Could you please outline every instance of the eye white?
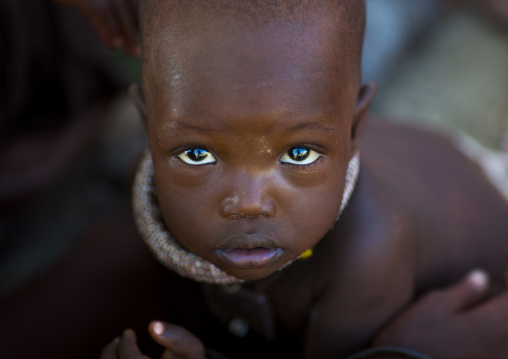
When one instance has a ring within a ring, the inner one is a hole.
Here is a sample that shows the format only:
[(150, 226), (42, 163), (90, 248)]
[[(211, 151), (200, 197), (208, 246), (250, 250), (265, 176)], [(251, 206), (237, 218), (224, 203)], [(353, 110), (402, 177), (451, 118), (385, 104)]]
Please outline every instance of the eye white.
[(280, 161), (284, 163), (287, 163), (299, 165), (307, 165), (313, 163), (321, 157), (321, 154), (311, 149), (304, 147), (293, 147), (288, 150), (282, 157)]
[(196, 166), (208, 164), (217, 162), (216, 161), (215, 157), (208, 151), (201, 148), (195, 148), (184, 151), (177, 156), (184, 162), (190, 165)]

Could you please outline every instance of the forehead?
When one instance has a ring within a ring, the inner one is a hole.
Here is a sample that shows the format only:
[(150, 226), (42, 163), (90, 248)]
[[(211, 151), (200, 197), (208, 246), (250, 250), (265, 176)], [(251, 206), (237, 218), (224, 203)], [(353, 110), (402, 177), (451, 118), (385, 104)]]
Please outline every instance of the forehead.
[(260, 25), (249, 24), (231, 19), (214, 19), (196, 16), (167, 26), (163, 26), (148, 39), (143, 64), (143, 89), (150, 114), (165, 118), (193, 118), (197, 116), (215, 118), (233, 117), (237, 118), (311, 116), (327, 111), (338, 111), (345, 106), (354, 106), (355, 85), (351, 75), (353, 65), (345, 39), (346, 31), (341, 31), (339, 22), (324, 18), (318, 21), (271, 23)]

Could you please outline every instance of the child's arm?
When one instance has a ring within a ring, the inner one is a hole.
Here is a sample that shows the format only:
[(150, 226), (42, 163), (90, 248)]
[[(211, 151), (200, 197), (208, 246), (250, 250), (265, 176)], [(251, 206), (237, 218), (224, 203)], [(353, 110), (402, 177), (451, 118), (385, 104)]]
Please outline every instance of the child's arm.
[(139, 24), (138, 13), (139, 0), (51, 0), (54, 2), (70, 6), (77, 9), (85, 15), (96, 29), (104, 43), (113, 48), (123, 48), (130, 56), (140, 56), (140, 50), (138, 40), (138, 28)]

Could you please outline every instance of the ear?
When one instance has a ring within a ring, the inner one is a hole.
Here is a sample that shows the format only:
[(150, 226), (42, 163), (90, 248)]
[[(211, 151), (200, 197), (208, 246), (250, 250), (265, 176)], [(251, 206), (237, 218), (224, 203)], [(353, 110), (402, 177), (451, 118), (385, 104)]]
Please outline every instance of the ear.
[(139, 84), (131, 84), (129, 87), (129, 94), (131, 98), (134, 102), (139, 112), (144, 126), (146, 131), (148, 129), (148, 125), (147, 121), (148, 115), (146, 105), (143, 94), (141, 88)]
[(363, 85), (360, 90), (354, 112), (353, 122), (351, 132), (351, 147), (352, 153), (356, 152), (359, 144), (359, 140), (363, 131), (365, 124), (369, 108), (377, 92), (377, 86), (374, 82), (370, 82)]

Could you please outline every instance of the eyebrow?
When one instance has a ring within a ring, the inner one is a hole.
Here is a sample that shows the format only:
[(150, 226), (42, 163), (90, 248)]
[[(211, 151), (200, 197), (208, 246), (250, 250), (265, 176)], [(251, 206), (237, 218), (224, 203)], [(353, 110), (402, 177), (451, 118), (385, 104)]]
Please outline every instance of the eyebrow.
[(170, 133), (176, 130), (186, 130), (202, 132), (213, 132), (217, 130), (211, 127), (202, 127), (197, 125), (189, 124), (180, 121), (176, 121), (176, 122), (169, 124), (165, 125), (164, 128), (164, 132), (169, 133)]
[(337, 132), (337, 129), (332, 127), (327, 126), (323, 124), (315, 122), (303, 122), (305, 123), (298, 124), (287, 129), (289, 131), (294, 132), (300, 130), (314, 130), (327, 133), (332, 132)]
[[(186, 123), (179, 121), (164, 126), (164, 130), (166, 133), (170, 133), (176, 130), (186, 130), (202, 132), (214, 132), (218, 130), (212, 127), (204, 127), (196, 125)], [(314, 122), (306, 122), (289, 127), (286, 131), (295, 132), (301, 130), (312, 130), (327, 133), (333, 132), (337, 132), (337, 128), (330, 127), (320, 123)]]

